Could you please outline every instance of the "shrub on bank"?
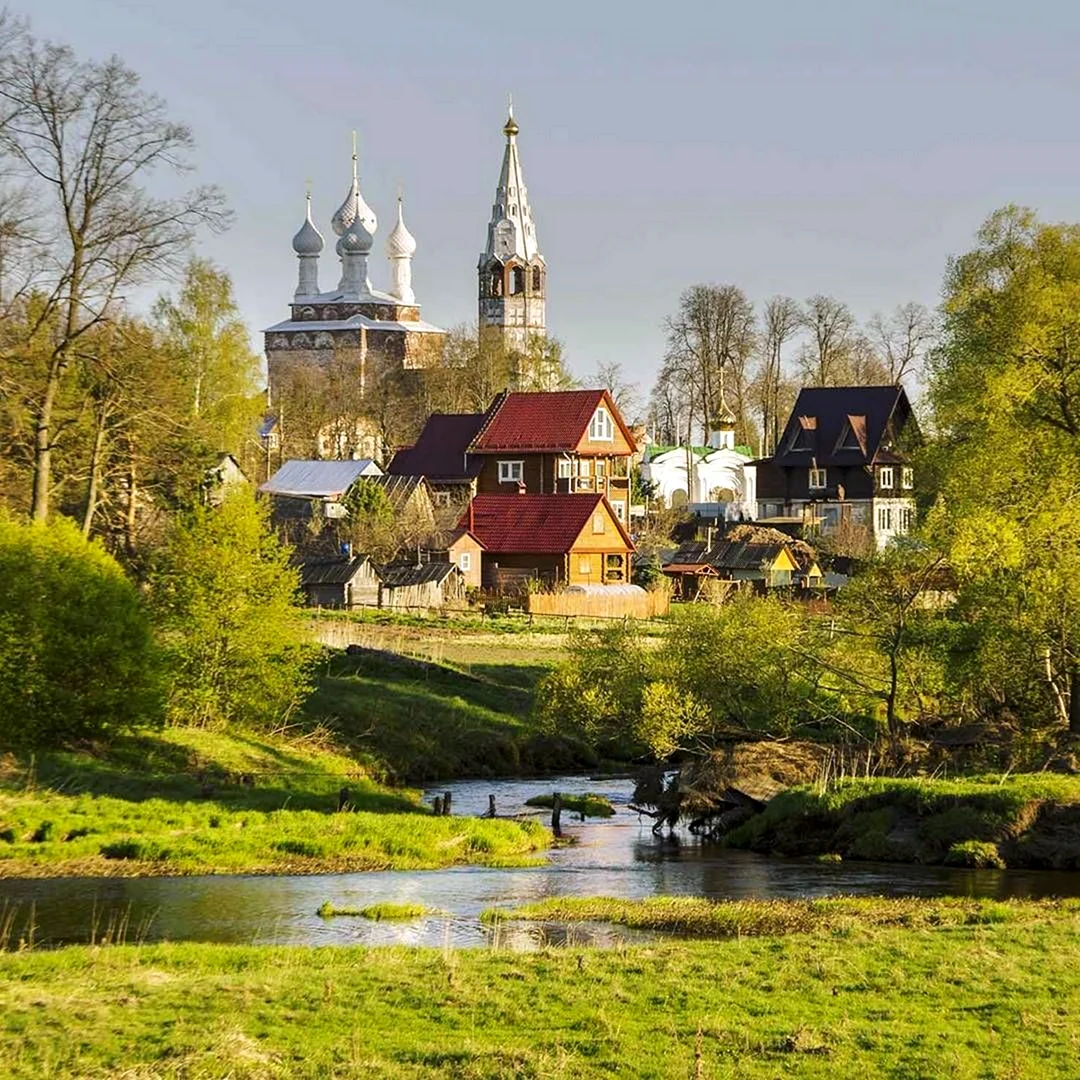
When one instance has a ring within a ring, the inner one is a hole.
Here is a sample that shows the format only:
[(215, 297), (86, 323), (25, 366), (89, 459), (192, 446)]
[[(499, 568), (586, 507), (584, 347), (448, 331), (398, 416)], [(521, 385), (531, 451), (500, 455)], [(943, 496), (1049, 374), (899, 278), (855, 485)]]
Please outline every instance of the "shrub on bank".
[(140, 724), (151, 724), (161, 721), (159, 659), (142, 599), (117, 562), (96, 542), (86, 541), (74, 524), (60, 517), (49, 523), (18, 523), (0, 514), (0, 745), (19, 750), (52, 749), (84, 740), (98, 740)]

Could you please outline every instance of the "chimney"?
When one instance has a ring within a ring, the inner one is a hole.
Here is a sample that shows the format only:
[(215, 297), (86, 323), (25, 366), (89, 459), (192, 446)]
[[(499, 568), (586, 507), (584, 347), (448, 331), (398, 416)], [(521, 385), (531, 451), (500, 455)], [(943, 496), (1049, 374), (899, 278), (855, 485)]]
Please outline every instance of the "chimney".
[(713, 533), (713, 526), (708, 526), (706, 532), (706, 554), (711, 553)]

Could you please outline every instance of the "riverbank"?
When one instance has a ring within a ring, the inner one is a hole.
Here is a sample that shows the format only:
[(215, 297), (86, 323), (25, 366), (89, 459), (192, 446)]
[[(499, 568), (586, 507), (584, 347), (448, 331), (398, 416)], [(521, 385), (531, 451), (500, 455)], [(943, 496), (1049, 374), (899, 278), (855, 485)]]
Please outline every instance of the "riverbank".
[(851, 779), (830, 784), (827, 788), (805, 786), (778, 794), (762, 811), (726, 835), (726, 844), (764, 853), (986, 868), (1016, 868), (1080, 870), (1080, 777), (1040, 773), (941, 780), (925, 779)]
[[(150, 1077), (321, 1078), (326, 1076), (437, 1077), (654, 1078), (896, 1076), (1066, 1076), (1075, 1069), (1080, 987), (1074, 961), (1080, 942), (1080, 913), (1074, 905), (987, 904), (985, 919), (937, 925), (923, 918), (914, 926), (876, 926), (854, 917), (848, 925), (808, 932), (596, 950), (486, 951), (185, 945), (86, 947), (0, 955), (1, 1025), (7, 1072), (12, 1078)], [(79, 1025), (78, 1039), (56, 1039), (58, 1016)]]
[(118, 739), (106, 749), (47, 754), (23, 761), (5, 757), (0, 768), (0, 877), (127, 876), (239, 873), (298, 874), (387, 869), (432, 869), (458, 864), (529, 865), (550, 842), (550, 834), (536, 823), (432, 816), (415, 791), (387, 788), (372, 781), (360, 762), (327, 744), (325, 735), (289, 739), (248, 733), (173, 728)]

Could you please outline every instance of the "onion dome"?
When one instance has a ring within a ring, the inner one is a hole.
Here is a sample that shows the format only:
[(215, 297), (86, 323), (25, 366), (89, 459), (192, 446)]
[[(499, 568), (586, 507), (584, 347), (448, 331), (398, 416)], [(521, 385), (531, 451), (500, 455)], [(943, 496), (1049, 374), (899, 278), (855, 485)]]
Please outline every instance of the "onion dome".
[(365, 202), (360, 191), (358, 176), (358, 157), (356, 147), (355, 132), (353, 138), (353, 152), (352, 159), (353, 173), (351, 185), (344, 201), (332, 217), (331, 222), (334, 231), (339, 237), (344, 236), (356, 220), (360, 220), (368, 234), (374, 234), (377, 228), (377, 219), (373, 210)]
[(414, 255), (417, 245), (414, 238), (405, 225), (403, 218), (403, 202), (399, 195), (398, 202), (398, 213), (396, 225), (390, 234), (387, 241), (387, 253), (390, 258), (409, 258)]
[(318, 256), (324, 248), (324, 238), (313, 223), (311, 215), (311, 197), (308, 193), (307, 198), (306, 218), (300, 229), (293, 238), (292, 245), (294, 252), (300, 256)]
[(737, 416), (728, 404), (722, 387), (721, 386), (720, 398), (718, 406), (714, 411), (712, 421), (717, 426), (733, 427), (737, 422)]
[(362, 217), (356, 216), (349, 225), (341, 234), (336, 246), (336, 251), (339, 256), (350, 254), (369, 254), (375, 240), (373, 234), (366, 226)]

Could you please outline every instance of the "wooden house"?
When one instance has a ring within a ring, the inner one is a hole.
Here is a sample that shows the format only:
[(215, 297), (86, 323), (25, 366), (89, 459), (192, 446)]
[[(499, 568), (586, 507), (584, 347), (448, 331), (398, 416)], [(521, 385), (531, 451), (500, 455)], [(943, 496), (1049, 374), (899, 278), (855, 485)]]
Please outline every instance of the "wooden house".
[(379, 601), (379, 589), (380, 581), (377, 569), (368, 556), (363, 554), (350, 557), (320, 558), (306, 559), (299, 564), (301, 591), (308, 606), (349, 609), (360, 606), (376, 606)]
[(478, 414), (436, 414), (430, 417), (415, 446), (397, 452), (387, 469), (389, 475), (421, 475), (427, 478), (436, 493), (436, 502), (464, 501), (474, 494), (502, 494), (523, 491), (528, 494), (603, 494), (620, 522), (627, 522), (630, 492), (630, 464), (637, 443), (606, 389), (541, 392), (504, 392), (496, 397), (486, 412)]
[(460, 527), (447, 532), (433, 535), (425, 547), (423, 554), (427, 561), (441, 561), (453, 563), (461, 571), (467, 588), (479, 589), (482, 583), (482, 557), (483, 545), (468, 528)]
[(879, 549), (911, 529), (915, 516), (915, 478), (910, 453), (921, 437), (907, 395), (901, 386), (803, 387), (772, 457), (756, 463), (757, 520), (799, 519), (810, 533), (832, 534), (841, 529), (860, 532)]
[(388, 609), (429, 608), (441, 608), (447, 603), (464, 601), (466, 588), (465, 577), (457, 566), (450, 562), (432, 561), (418, 564), (393, 564), (380, 568), (379, 607)]
[(695, 600), (701, 595), (707, 581), (714, 580), (750, 583), (756, 590), (765, 591), (773, 588), (798, 585), (814, 578), (820, 581), (821, 573), (815, 562), (806, 568), (801, 567), (795, 552), (786, 543), (772, 542), (758, 543), (734, 540), (692, 541), (682, 545), (662, 568), (664, 574), (672, 579), (678, 597), (683, 600)]
[(483, 587), (502, 590), (519, 587), (527, 578), (549, 584), (620, 584), (628, 582), (634, 544), (603, 494), (478, 494), (460, 525), (468, 528), (482, 545)]

